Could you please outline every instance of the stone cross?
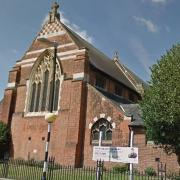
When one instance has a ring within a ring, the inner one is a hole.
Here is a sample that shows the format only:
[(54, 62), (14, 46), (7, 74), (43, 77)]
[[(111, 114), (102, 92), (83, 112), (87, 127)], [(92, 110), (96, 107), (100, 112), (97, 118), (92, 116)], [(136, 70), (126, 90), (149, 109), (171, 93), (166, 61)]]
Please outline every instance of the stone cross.
[(60, 14), (58, 12), (59, 4), (58, 6), (57, 2), (55, 2), (52, 4), (51, 11), (49, 14), (49, 22), (51, 23), (55, 21), (55, 16), (59, 21), (60, 19)]
[(51, 8), (52, 10), (52, 14), (57, 15), (58, 14), (57, 9), (58, 11), (59, 5), (56, 3), (58, 2), (54, 2)]
[(119, 55), (118, 51), (115, 51), (113, 59), (115, 60), (113, 61), (118, 61), (119, 59)]

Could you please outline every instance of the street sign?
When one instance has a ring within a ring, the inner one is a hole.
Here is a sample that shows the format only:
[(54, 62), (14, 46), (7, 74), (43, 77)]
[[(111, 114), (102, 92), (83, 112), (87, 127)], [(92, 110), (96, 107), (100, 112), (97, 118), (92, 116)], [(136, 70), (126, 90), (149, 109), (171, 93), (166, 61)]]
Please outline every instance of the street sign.
[(134, 147), (116, 147), (98, 146), (94, 146), (93, 149), (93, 160), (98, 161), (96, 160), (100, 160), (114, 162), (131, 163), (138, 164), (138, 148)]

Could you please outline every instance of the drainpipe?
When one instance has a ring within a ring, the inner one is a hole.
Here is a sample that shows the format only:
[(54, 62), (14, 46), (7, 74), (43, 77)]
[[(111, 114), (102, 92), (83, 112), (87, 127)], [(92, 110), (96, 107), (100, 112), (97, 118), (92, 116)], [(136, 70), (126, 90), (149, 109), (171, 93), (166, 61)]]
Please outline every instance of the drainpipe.
[[(131, 129), (130, 134), (130, 147), (133, 147), (134, 131)], [(134, 164), (130, 163), (130, 180), (133, 180), (133, 165)]]
[[(132, 128), (132, 127), (129, 126), (130, 134), (130, 141), (129, 146), (132, 147), (133, 147), (134, 136), (134, 132)], [(134, 164), (130, 163), (129, 170), (130, 170), (130, 174), (129, 179), (132, 180), (133, 180), (133, 165)], [(133, 120), (133, 116), (131, 116), (131, 123)]]

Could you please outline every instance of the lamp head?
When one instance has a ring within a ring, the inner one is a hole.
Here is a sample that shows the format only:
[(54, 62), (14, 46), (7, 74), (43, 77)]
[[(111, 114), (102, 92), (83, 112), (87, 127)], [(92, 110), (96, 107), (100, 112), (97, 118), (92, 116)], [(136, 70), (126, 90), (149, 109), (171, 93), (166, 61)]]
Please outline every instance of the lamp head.
[(57, 116), (53, 113), (47, 113), (45, 116), (45, 120), (49, 123), (53, 123), (56, 119)]

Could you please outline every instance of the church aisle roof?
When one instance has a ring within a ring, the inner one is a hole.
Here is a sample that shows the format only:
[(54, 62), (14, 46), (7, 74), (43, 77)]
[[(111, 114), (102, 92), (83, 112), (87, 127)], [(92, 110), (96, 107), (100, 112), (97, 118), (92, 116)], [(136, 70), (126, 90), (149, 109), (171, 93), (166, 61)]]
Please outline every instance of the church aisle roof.
[(139, 104), (135, 103), (133, 103), (130, 101), (120, 96), (114, 95), (116, 94), (111, 93), (99, 88), (97, 88), (95, 89), (108, 99), (112, 102), (113, 102), (113, 104), (122, 109), (123, 108), (125, 115), (129, 117), (132, 116), (133, 118), (133, 120), (130, 125), (133, 126), (143, 126), (143, 123), (142, 116)]
[[(66, 25), (62, 24), (71, 37), (79, 47), (80, 48), (87, 48), (89, 52), (90, 60), (91, 64), (100, 70), (117, 80), (133, 90), (137, 91), (137, 90), (130, 81), (125, 74), (125, 72), (122, 72), (117, 66), (114, 62), (113, 60), (112, 60), (91, 44), (82, 38), (68, 27)], [(136, 80), (137, 84), (144, 84), (145, 86), (145, 82), (136, 75), (133, 72), (123, 65), (123, 66), (128, 73)]]

